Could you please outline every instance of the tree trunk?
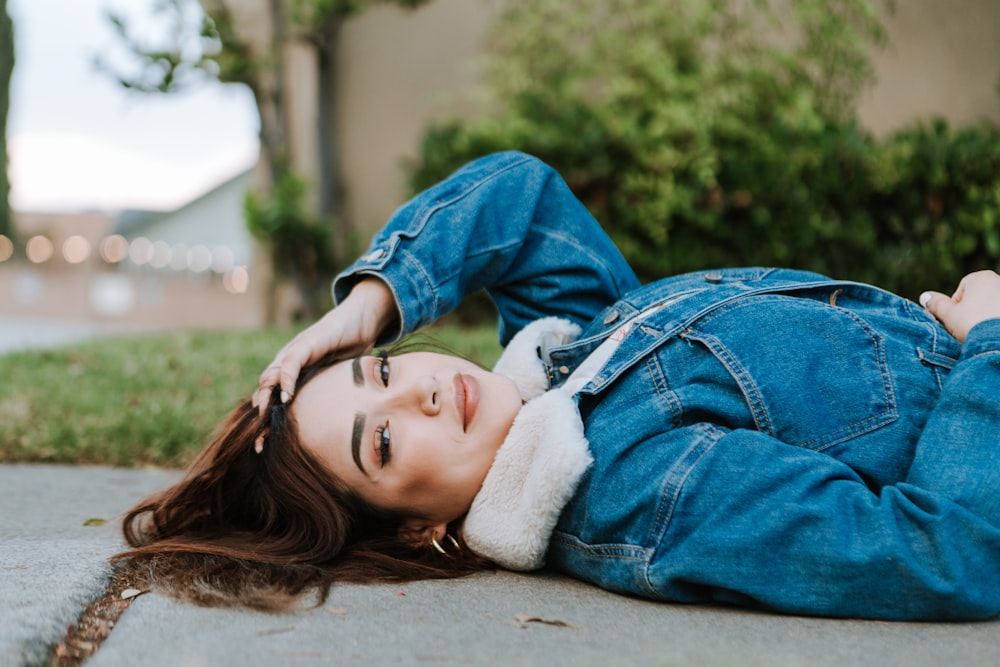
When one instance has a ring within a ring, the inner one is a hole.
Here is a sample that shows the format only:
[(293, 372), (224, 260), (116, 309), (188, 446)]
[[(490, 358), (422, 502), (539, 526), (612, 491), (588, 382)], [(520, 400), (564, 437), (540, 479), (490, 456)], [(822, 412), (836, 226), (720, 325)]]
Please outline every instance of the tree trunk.
[(288, 122), (285, 95), (285, 69), (286, 11), (283, 0), (269, 0), (271, 30), (270, 57), (271, 65), (266, 86), (267, 106), (270, 118), (268, 123), (264, 122), (262, 108), (262, 140), (267, 136), (263, 143), (267, 147), (269, 164), (271, 170), (270, 179), (272, 185), (278, 182), (285, 174), (290, 167), (290, 150), (288, 144)]
[[(229, 3), (224, 0), (200, 0), (204, 10), (219, 22), (226, 22), (232, 30), (230, 38), (235, 41), (225, 47), (237, 49), (256, 61), (259, 65), (248, 71), (242, 71), (239, 82), (248, 86), (253, 94), (260, 124), (259, 135), (261, 160), (258, 165), (261, 175), (258, 185), (266, 196), (273, 192), (275, 184), (289, 171), (291, 158), (288, 137), (285, 82), (286, 7), (284, 0), (260, 0), (260, 21), (248, 25), (244, 16), (242, 21), (237, 18), (241, 11), (239, 3)], [(262, 276), (266, 286), (262, 292), (265, 323), (273, 324), (279, 319), (279, 282), (274, 275), (277, 269), (272, 261), (260, 262), (259, 269), (272, 275)], [(262, 248), (262, 252), (271, 252)]]
[(254, 61), (254, 66), (239, 69), (237, 76), (223, 71), (219, 79), (226, 83), (241, 83), (249, 87), (253, 95), (260, 123), (259, 135), (263, 165), (267, 169), (264, 174), (265, 188), (269, 191), (287, 170), (290, 149), (287, 142), (288, 137), (285, 104), (285, 77), (284, 46), (286, 39), (286, 9), (284, 0), (260, 0), (251, 14), (260, 20), (247, 23), (245, 3), (222, 0), (199, 0), (203, 10), (219, 24), (228, 26), (224, 48), (231, 49)]
[(14, 239), (14, 229), (9, 200), (8, 154), (7, 149), (7, 121), (10, 103), (10, 84), (15, 61), (13, 23), (7, 11), (7, 0), (0, 0), (0, 234)]
[(339, 158), (338, 131), (338, 97), (339, 83), (337, 70), (340, 28), (339, 21), (336, 26), (326, 32), (322, 41), (315, 42), (318, 56), (318, 111), (319, 173), (318, 177), (320, 216), (331, 221), (331, 250), (334, 263), (338, 268), (347, 264), (354, 253), (352, 227), (348, 218), (344, 201)]

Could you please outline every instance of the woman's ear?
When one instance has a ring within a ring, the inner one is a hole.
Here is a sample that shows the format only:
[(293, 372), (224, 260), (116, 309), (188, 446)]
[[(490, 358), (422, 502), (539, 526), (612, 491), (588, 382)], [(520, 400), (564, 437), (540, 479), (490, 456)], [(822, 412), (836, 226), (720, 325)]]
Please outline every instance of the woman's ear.
[(408, 518), (401, 523), (397, 533), (400, 541), (416, 546), (429, 546), (434, 539), (439, 543), (445, 536), (447, 529), (447, 523), (434, 523), (426, 519)]

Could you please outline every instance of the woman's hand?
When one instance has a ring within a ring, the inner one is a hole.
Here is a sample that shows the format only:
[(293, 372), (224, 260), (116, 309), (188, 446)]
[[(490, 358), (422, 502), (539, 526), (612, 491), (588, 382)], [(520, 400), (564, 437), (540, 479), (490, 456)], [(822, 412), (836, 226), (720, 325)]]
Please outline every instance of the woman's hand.
[(920, 303), (943, 324), (948, 331), (960, 342), (964, 342), (968, 333), (976, 324), (989, 319), (1000, 318), (1000, 275), (993, 271), (984, 270), (969, 274), (962, 279), (957, 289), (951, 297), (939, 292), (925, 292), (920, 297)]
[(259, 377), (258, 388), (252, 398), (252, 403), (263, 415), (274, 387), (280, 385), (282, 402), (287, 402), (293, 395), (298, 376), (302, 368), (333, 351), (342, 352), (345, 356), (365, 353), (372, 348), (379, 335), (399, 317), (390, 288), (380, 278), (366, 277), (356, 284), (342, 303), (296, 336), (280, 350), (272, 362)]

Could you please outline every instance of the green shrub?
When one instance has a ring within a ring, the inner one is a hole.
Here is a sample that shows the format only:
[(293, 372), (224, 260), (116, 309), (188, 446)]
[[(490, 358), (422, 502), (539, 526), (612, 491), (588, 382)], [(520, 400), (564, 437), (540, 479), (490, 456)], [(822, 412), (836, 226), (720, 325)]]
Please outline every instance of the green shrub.
[(985, 127), (952, 133), (942, 124), (911, 129), (879, 143), (859, 128), (851, 113), (858, 93), (872, 77), (866, 49), (884, 38), (874, 1), (862, 0), (789, 0), (785, 33), (798, 36), (779, 48), (759, 37), (779, 22), (767, 2), (600, 0), (519, 0), (501, 18), (495, 30), (487, 89), (495, 111), (468, 122), (445, 119), (425, 132), (419, 163), (411, 166), (411, 185), (417, 190), (427, 187), (467, 160), (492, 151), (515, 148), (538, 156), (556, 168), (609, 232), (643, 279), (717, 266), (775, 265), (805, 268), (844, 278), (872, 281), (912, 296), (927, 287), (950, 288), (964, 271), (997, 265), (997, 130)]
[(961, 276), (974, 270), (1000, 267), (1000, 128), (984, 126), (952, 130), (942, 120), (930, 124), (921, 124), (895, 134), (880, 145), (878, 177), (867, 203), (877, 231), (876, 248), (872, 277), (897, 290), (911, 293), (932, 285), (949, 291)]

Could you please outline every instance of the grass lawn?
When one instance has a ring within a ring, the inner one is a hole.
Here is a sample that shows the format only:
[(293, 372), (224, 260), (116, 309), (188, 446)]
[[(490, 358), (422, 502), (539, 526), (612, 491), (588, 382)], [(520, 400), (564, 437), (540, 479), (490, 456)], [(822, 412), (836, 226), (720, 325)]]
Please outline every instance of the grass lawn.
[[(119, 466), (183, 466), (191, 460), (227, 412), (253, 392), (258, 374), (295, 332), (286, 328), (233, 332), (186, 332), (126, 338), (103, 339), (52, 350), (23, 351), (0, 357), (0, 462), (27, 461), (109, 464)], [(494, 326), (462, 327), (444, 325), (425, 330), (436, 342), (489, 367), (500, 354)]]

